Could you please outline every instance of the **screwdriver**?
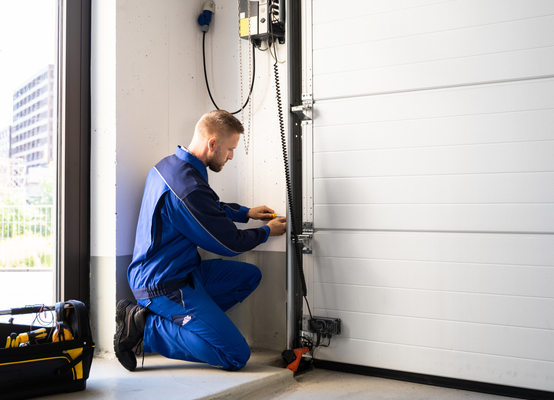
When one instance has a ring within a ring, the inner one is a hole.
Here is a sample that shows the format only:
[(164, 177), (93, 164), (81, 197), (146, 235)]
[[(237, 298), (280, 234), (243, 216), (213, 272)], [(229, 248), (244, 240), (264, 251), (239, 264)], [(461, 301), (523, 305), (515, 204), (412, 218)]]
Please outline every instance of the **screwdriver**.
[(21, 345), (25, 345), (29, 344), (32, 340), (39, 339), (43, 339), (47, 337), (47, 332), (45, 328), (40, 328), (29, 332), (21, 333), (18, 336), (16, 333), (12, 333), (7, 337), (6, 346), (4, 347), (9, 348), (18, 347)]

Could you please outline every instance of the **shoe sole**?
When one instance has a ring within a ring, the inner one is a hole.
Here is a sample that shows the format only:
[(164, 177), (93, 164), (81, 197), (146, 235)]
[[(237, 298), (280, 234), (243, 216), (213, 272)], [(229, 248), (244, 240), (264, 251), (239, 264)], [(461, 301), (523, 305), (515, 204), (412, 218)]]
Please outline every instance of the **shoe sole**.
[[(127, 360), (122, 358), (123, 352), (118, 351), (119, 343), (123, 335), (123, 331), (125, 327), (125, 320), (126, 310), (129, 305), (134, 304), (128, 300), (121, 300), (117, 303), (116, 310), (116, 331), (113, 342), (114, 346), (114, 351), (118, 360), (124, 367), (130, 371), (134, 371), (136, 368), (136, 358), (133, 365), (128, 365)], [(128, 352), (132, 354), (132, 350)]]

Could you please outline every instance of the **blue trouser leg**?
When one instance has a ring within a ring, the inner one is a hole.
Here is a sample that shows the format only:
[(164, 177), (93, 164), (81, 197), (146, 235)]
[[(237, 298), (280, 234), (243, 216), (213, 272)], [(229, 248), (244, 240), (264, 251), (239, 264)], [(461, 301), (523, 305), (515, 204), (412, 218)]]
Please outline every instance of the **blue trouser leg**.
[(240, 262), (221, 260), (206, 260), (201, 263), (200, 268), (200, 274), (202, 282), (207, 292), (223, 311), (226, 311), (234, 305), (246, 299), (254, 290), (258, 285), (261, 279), (261, 273), (257, 267), (251, 264)]
[(166, 296), (159, 296), (139, 303), (147, 306), (152, 313), (147, 316), (144, 338), (144, 347), (146, 352), (156, 352), (169, 358), (208, 363), (229, 370), (236, 370), (242, 368), (250, 357), (249, 347), (242, 335), (226, 315), (224, 311), (246, 298), (257, 286), (261, 278), (261, 273), (256, 266), (240, 262), (219, 260), (209, 260), (203, 262), (193, 273), (194, 287), (186, 286)]

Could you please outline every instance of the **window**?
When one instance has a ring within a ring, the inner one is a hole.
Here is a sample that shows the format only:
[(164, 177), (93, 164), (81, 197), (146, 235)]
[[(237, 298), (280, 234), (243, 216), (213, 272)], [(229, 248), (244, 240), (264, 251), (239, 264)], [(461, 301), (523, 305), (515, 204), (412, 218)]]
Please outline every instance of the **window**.
[(0, 132), (7, 132), (7, 139), (0, 142), (0, 253), (0, 309), (35, 303), (52, 303), (59, 300), (73, 298), (88, 302), (89, 228), (89, 184), (90, 92), (89, 88), (90, 50), (90, 0), (5, 0), (0, 3), (0, 65), (4, 66), (0, 79)]

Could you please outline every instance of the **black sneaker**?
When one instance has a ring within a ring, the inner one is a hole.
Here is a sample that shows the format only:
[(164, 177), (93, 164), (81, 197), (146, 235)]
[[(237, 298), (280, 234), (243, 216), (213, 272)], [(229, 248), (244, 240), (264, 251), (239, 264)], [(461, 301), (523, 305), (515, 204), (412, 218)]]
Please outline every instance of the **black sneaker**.
[(139, 305), (134, 304), (128, 299), (118, 301), (116, 308), (116, 332), (114, 336), (114, 348), (116, 356), (121, 364), (130, 371), (135, 371), (137, 362), (135, 354), (133, 350), (141, 341), (143, 337), (146, 318), (147, 313), (147, 309)]

